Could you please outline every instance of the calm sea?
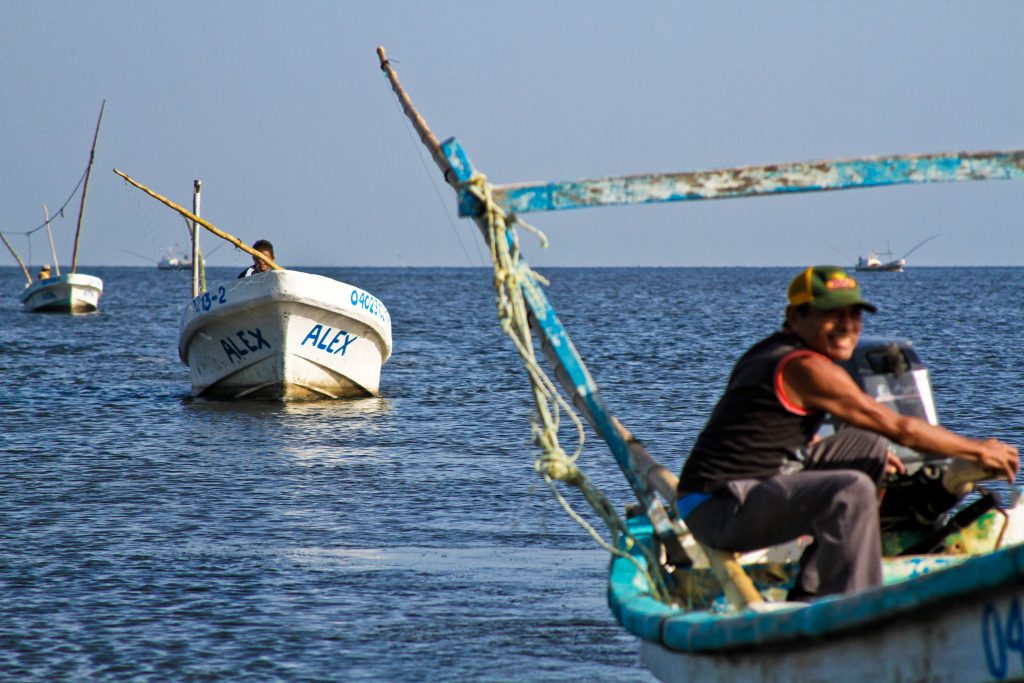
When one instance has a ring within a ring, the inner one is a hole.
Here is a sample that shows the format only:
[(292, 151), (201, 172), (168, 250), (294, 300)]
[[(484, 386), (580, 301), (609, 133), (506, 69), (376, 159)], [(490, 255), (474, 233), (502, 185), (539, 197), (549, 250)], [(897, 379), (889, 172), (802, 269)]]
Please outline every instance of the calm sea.
[[(383, 367), (381, 398), (304, 404), (210, 402), (191, 398), (188, 372), (177, 356), (177, 319), (190, 291), (187, 274), (146, 268), (87, 268), (106, 282), (101, 313), (76, 317), (23, 313), (17, 301), (21, 272), (6, 266), (0, 276), (0, 679), (23, 681), (94, 680), (110, 681), (648, 681), (633, 638), (619, 628), (605, 604), (606, 555), (559, 508), (531, 468), (535, 451), (529, 441), (530, 399), (523, 371), (496, 323), (489, 274), (481, 269), (309, 269), (367, 289), (387, 304), (394, 324), (394, 357)], [(612, 408), (662, 462), (677, 470), (739, 352), (780, 322), (784, 287), (797, 268), (633, 269), (546, 269), (553, 301)], [(1024, 444), (1024, 374), (1021, 370), (1023, 268), (915, 268), (904, 274), (867, 274), (861, 278), (865, 294), (882, 309), (866, 322), (866, 332), (911, 337), (932, 372), (940, 418), (955, 429)], [(581, 463), (620, 509), (632, 499), (606, 450), (591, 434)], [(213, 269), (209, 281), (233, 277), (238, 269)]]

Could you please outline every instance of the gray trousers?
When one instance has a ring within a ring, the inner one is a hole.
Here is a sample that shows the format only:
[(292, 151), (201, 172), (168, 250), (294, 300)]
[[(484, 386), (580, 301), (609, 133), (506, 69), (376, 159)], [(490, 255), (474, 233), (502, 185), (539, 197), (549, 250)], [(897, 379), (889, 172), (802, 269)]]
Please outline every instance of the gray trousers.
[(794, 600), (858, 590), (882, 584), (881, 546), (878, 507), (878, 491), (884, 475), (888, 441), (879, 435), (857, 429), (847, 428), (806, 448), (802, 470), (761, 480), (749, 479), (733, 480), (696, 508), (686, 517), (686, 524), (698, 541), (713, 548), (729, 551), (746, 552), (790, 541), (806, 534), (814, 535), (814, 543), (806, 549), (801, 559), (801, 569), (789, 598)]

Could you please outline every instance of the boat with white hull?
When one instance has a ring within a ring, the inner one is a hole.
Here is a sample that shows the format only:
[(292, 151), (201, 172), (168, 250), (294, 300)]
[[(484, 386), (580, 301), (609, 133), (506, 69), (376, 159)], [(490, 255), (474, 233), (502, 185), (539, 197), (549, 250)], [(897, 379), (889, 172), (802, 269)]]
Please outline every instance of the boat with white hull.
[(20, 295), (20, 300), (26, 310), (34, 312), (84, 313), (96, 311), (103, 288), (102, 280), (97, 277), (80, 273), (69, 273), (37, 280), (25, 288)]
[(385, 306), (374, 296), (354, 286), (319, 275), (281, 269), (264, 272), (219, 285), (192, 299), (181, 315), (179, 339), (179, 358), (189, 366), (193, 395), (211, 398), (301, 400), (379, 395), (381, 365), (390, 357), (392, 345), (390, 316)]

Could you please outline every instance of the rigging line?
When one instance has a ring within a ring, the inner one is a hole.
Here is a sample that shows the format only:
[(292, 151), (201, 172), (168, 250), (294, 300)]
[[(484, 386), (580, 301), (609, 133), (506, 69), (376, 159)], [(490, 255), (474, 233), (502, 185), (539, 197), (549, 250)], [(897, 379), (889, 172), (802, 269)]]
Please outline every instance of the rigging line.
[(27, 231), (17, 232), (11, 232), (13, 234), (29, 236), (51, 224), (55, 219), (59, 217), (63, 218), (63, 211), (76, 195), (83, 183), (88, 172), (88, 167), (84, 172), (76, 185), (68, 197), (52, 217), (45, 221), (41, 224)]
[[(410, 124), (405, 116), (401, 114), (401, 104), (399, 100), (399, 108), (404, 127), (412, 139), (413, 146), (439, 201), (442, 206), (447, 218), (468, 263), (472, 265), (482, 266), (485, 262), (478, 241), (472, 240), (477, 252), (478, 264), (473, 262), (465, 246), (460, 233), (447, 203), (439, 191), (434, 174), (424, 160), (422, 146), (417, 143)], [(392, 95), (398, 100), (397, 94)]]

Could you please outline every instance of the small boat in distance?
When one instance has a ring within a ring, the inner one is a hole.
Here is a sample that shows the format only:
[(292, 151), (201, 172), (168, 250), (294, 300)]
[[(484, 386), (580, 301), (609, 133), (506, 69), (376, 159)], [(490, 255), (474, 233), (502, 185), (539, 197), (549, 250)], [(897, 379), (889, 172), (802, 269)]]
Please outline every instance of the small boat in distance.
[[(855, 267), (855, 271), (860, 272), (869, 272), (873, 271), (886, 272), (903, 272), (905, 268), (909, 255), (929, 241), (939, 236), (935, 234), (919, 243), (909, 251), (902, 258), (892, 259), (891, 245), (886, 252), (870, 251), (867, 257), (859, 257)], [(881, 256), (885, 256), (887, 260), (883, 261)]]
[(891, 252), (881, 252), (872, 251), (865, 257), (858, 257), (858, 261), (854, 269), (859, 272), (870, 271), (901, 272), (905, 269), (906, 259), (902, 258), (883, 262), (880, 258), (880, 255), (885, 254), (891, 258)]
[[(193, 296), (180, 317), (178, 350), (180, 359), (189, 367), (193, 395), (216, 399), (267, 399), (283, 401), (378, 396), (381, 367), (391, 355), (392, 344), (390, 315), (382, 302), (370, 293), (346, 283), (315, 274), (283, 269), (268, 256), (219, 230), (198, 216), (200, 181), (196, 181), (192, 213), (157, 194), (115, 169), (115, 174), (233, 245), (266, 262), (271, 269), (217, 284), (202, 292), (197, 282), (206, 280), (193, 268)], [(193, 253), (198, 253), (198, 244), (193, 244)]]
[(179, 254), (171, 250), (157, 262), (157, 268), (161, 270), (190, 270), (192, 267), (192, 261), (191, 257), (183, 254)]
[[(25, 309), (31, 312), (86, 313), (96, 311), (103, 288), (102, 280), (97, 277), (76, 272), (78, 248), (90, 175), (95, 155), (95, 150), (105, 105), (104, 99), (97, 121), (88, 164), (84, 178), (70, 272), (63, 275), (59, 273), (59, 265), (55, 265), (57, 274), (49, 277), (41, 277), (28, 285), (20, 295), (20, 299)], [(47, 228), (49, 231), (49, 219), (47, 218)]]

